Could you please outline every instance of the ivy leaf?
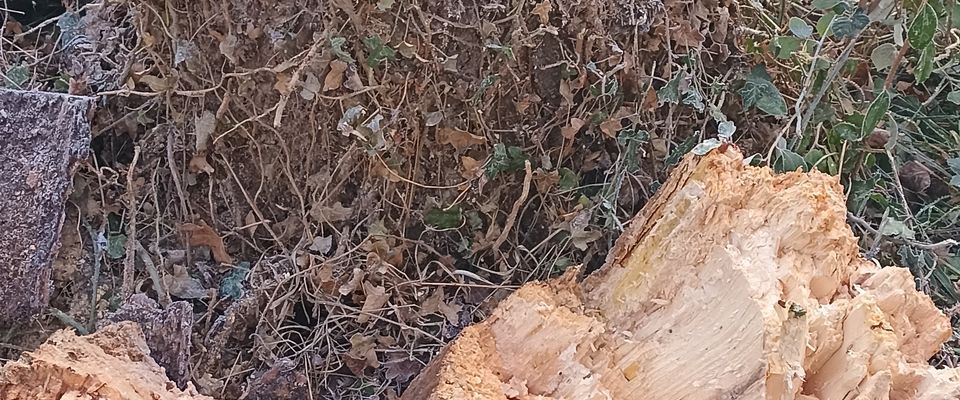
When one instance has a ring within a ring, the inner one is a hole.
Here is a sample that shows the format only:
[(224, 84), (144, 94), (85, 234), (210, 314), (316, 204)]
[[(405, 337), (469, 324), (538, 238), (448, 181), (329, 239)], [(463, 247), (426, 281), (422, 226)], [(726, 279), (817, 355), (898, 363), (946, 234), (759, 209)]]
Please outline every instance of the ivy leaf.
[(797, 17), (791, 17), (788, 23), (789, 30), (796, 36), (800, 38), (807, 38), (811, 36), (813, 32), (813, 28), (805, 21)]
[(778, 155), (773, 165), (774, 170), (779, 173), (796, 171), (800, 167), (806, 168), (806, 164), (804, 158), (798, 154), (790, 150), (782, 148), (778, 150)]
[(960, 90), (954, 90), (947, 94), (946, 99), (952, 103), (959, 105), (960, 105)]
[(862, 10), (858, 9), (850, 16), (843, 15), (836, 17), (831, 28), (832, 33), (839, 39), (855, 36), (858, 32), (866, 27), (870, 22), (869, 16), (865, 15)]
[(928, 2), (918, 13), (908, 28), (907, 36), (909, 44), (916, 49), (923, 49), (931, 42), (937, 27), (937, 16), (936, 12)]
[(708, 138), (703, 141), (695, 146), (692, 151), (695, 155), (702, 156), (708, 153), (712, 150), (720, 147), (722, 143), (718, 139), (714, 138)]
[(485, 172), (488, 178), (493, 178), (502, 172), (512, 172), (520, 170), (524, 168), (524, 162), (527, 158), (522, 149), (515, 146), (507, 146), (502, 143), (499, 143), (494, 146), (494, 152), (492, 158), (485, 168)]
[(125, 249), (127, 240), (127, 236), (121, 233), (119, 234), (112, 234), (109, 236), (106, 251), (107, 256), (112, 259), (120, 259), (125, 257)]
[(931, 41), (922, 51), (916, 66), (914, 69), (914, 75), (917, 84), (922, 83), (931, 76), (933, 68), (933, 62), (935, 47)]
[(831, 133), (837, 137), (841, 138), (845, 140), (854, 141), (858, 141), (862, 139), (861, 133), (856, 126), (847, 122), (843, 122), (836, 125), (831, 129)]
[(462, 208), (458, 205), (454, 205), (445, 209), (436, 208), (432, 208), (425, 213), (423, 219), (425, 224), (426, 224), (439, 229), (452, 229), (457, 228), (462, 224), (463, 218)]
[(825, 10), (833, 8), (841, 2), (841, 0), (813, 0), (812, 5), (815, 8), (821, 10)]
[(767, 114), (773, 116), (782, 116), (787, 114), (787, 106), (781, 94), (777, 88), (772, 82), (770, 77), (766, 70), (765, 66), (761, 64), (755, 66), (747, 77), (744, 86), (739, 90), (744, 103), (745, 108), (755, 107)]
[(12, 89), (25, 89), (25, 84), (31, 79), (31, 72), (25, 65), (18, 65), (8, 69), (5, 74), (6, 78), (3, 86)]
[(363, 41), (369, 53), (366, 61), (368, 66), (372, 68), (378, 67), (383, 61), (392, 60), (396, 60), (396, 50), (384, 44), (382, 39), (378, 36), (367, 36)]
[(882, 91), (871, 103), (864, 118), (861, 128), (861, 133), (860, 137), (864, 137), (873, 132), (881, 120), (889, 109), (890, 103), (890, 96), (886, 91)]
[(355, 61), (349, 53), (342, 48), (346, 43), (346, 39), (347, 38), (343, 37), (336, 36), (329, 39), (330, 43), (331, 49), (334, 55), (342, 61), (349, 64), (353, 64)]
[(564, 190), (571, 190), (579, 186), (580, 177), (573, 171), (569, 169), (564, 167), (559, 169), (559, 173), (560, 177), (558, 183), (559, 189)]
[(889, 69), (898, 51), (897, 47), (893, 44), (889, 43), (884, 43), (873, 49), (870, 56), (873, 67), (878, 71)]
[(666, 103), (677, 104), (679, 103), (679, 86), (682, 76), (682, 72), (669, 81), (665, 86), (657, 90), (658, 106)]
[(769, 51), (779, 59), (785, 59), (790, 57), (803, 46), (804, 40), (791, 36), (778, 36), (771, 40), (769, 46)]

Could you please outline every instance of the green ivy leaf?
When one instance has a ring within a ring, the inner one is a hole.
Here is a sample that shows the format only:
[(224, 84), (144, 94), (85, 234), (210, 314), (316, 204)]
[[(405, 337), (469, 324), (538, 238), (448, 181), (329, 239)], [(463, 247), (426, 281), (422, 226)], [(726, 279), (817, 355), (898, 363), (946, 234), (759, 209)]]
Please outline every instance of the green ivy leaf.
[(346, 43), (346, 38), (344, 37), (335, 36), (330, 38), (329, 40), (332, 52), (339, 59), (344, 62), (352, 65), (355, 61), (349, 53), (342, 48)]
[(843, 122), (836, 125), (831, 129), (831, 133), (837, 137), (841, 138), (845, 140), (854, 141), (858, 141), (862, 139), (861, 133), (856, 126), (847, 122)]
[(571, 190), (579, 186), (579, 182), (580, 178), (575, 172), (567, 168), (560, 168), (559, 171), (560, 178), (558, 183), (558, 187), (562, 190)]
[(860, 30), (865, 28), (870, 22), (869, 16), (865, 15), (862, 10), (858, 9), (850, 16), (843, 15), (836, 17), (831, 28), (832, 33), (838, 38), (854, 37)]
[(916, 66), (914, 69), (914, 73), (915, 79), (918, 84), (923, 82), (930, 77), (933, 69), (933, 63), (935, 47), (931, 41), (922, 51)]
[(750, 74), (746, 78), (744, 86), (739, 90), (744, 103), (745, 108), (755, 107), (767, 114), (773, 116), (782, 116), (787, 114), (787, 107), (785, 101), (777, 88), (772, 82), (770, 77), (766, 70), (765, 65), (755, 65)]
[(8, 69), (5, 74), (6, 78), (3, 86), (12, 89), (25, 89), (25, 84), (31, 79), (31, 71), (25, 65), (17, 65)]
[(771, 53), (775, 55), (776, 58), (781, 59), (786, 59), (790, 57), (803, 46), (804, 40), (793, 36), (780, 36), (773, 38), (770, 42), (769, 49)]
[(833, 8), (841, 2), (841, 0), (813, 0), (812, 5), (815, 8), (821, 10), (825, 10)]
[(112, 259), (120, 259), (125, 257), (125, 250), (127, 238), (126, 234), (111, 234), (108, 239), (106, 251), (107, 256)]
[(244, 282), (247, 278), (250, 271), (250, 263), (245, 261), (243, 262), (239, 262), (229, 273), (225, 275), (221, 281), (219, 289), (220, 296), (224, 298), (240, 299), (244, 293)]
[(393, 49), (385, 44), (379, 36), (367, 36), (363, 41), (369, 53), (366, 61), (368, 66), (372, 68), (378, 67), (383, 61), (392, 60), (396, 60), (396, 50)]
[(788, 27), (791, 32), (796, 36), (800, 38), (807, 38), (811, 36), (813, 32), (813, 28), (805, 21), (797, 17), (791, 17), (788, 23)]
[(680, 99), (679, 90), (679, 86), (683, 73), (679, 73), (664, 86), (657, 90), (658, 105), (669, 103), (674, 104), (678, 104)]
[(871, 103), (864, 118), (861, 128), (861, 138), (873, 132), (881, 120), (885, 115), (889, 109), (890, 103), (890, 96), (886, 91), (882, 91)]
[(485, 173), (489, 178), (493, 178), (502, 172), (512, 172), (520, 170), (524, 168), (524, 162), (527, 158), (522, 149), (515, 146), (507, 146), (502, 143), (494, 144), (494, 152), (492, 157), (485, 169)]
[(907, 36), (909, 44), (916, 49), (924, 49), (931, 42), (937, 27), (937, 14), (933, 7), (928, 2), (918, 13), (913, 20), (908, 29)]
[(960, 105), (960, 90), (952, 90), (946, 97), (946, 99), (951, 102), (955, 104)]
[(462, 208), (458, 205), (454, 205), (445, 209), (437, 208), (431, 208), (425, 213), (423, 219), (424, 223), (438, 229), (452, 229), (457, 228), (462, 224), (463, 218)]
[(804, 158), (798, 154), (790, 150), (781, 148), (782, 149), (778, 149), (778, 154), (777, 158), (773, 164), (773, 169), (777, 172), (781, 173), (795, 171), (799, 168), (806, 168), (806, 164)]

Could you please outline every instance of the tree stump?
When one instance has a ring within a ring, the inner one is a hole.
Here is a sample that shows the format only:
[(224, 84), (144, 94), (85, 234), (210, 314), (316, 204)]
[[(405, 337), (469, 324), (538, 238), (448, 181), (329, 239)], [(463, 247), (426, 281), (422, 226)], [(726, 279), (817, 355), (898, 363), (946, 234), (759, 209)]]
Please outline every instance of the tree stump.
[(738, 151), (731, 148), (701, 157), (687, 156), (620, 238), (601, 269), (579, 283), (573, 270), (552, 281), (526, 284), (501, 303), (489, 319), (467, 329), (425, 368), (401, 398), (405, 399), (960, 399), (960, 369), (936, 370), (925, 363), (951, 334), (949, 320), (918, 290), (908, 269), (880, 266), (860, 257), (857, 243), (845, 220), (844, 194), (836, 178), (818, 172), (775, 174), (770, 169), (745, 166)]

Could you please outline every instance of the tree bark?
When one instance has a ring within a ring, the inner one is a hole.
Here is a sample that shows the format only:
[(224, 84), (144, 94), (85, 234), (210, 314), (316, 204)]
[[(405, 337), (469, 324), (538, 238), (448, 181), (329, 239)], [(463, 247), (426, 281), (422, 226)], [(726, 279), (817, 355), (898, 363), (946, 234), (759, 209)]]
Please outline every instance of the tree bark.
[(856, 399), (943, 399), (960, 397), (960, 369), (936, 370), (925, 363), (951, 334), (949, 321), (916, 286), (908, 269), (880, 266), (860, 257), (857, 243), (845, 220), (844, 194), (836, 178), (819, 172), (775, 174), (768, 169), (745, 166), (739, 151), (730, 148), (701, 157), (688, 156), (621, 236), (600, 270), (578, 283), (575, 269), (549, 282), (526, 284), (501, 303), (489, 319), (468, 328), (443, 350), (413, 382), (401, 399)]

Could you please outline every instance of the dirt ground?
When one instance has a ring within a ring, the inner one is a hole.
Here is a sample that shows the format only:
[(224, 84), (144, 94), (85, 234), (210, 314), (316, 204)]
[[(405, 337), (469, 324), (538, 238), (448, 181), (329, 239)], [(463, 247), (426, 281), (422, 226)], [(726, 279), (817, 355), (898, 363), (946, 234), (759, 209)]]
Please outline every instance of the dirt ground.
[(45, 26), (7, 20), (5, 64), (27, 66), (26, 87), (98, 96), (91, 157), (79, 170), (67, 209), (51, 307), (60, 311), (2, 332), (3, 357), (10, 360), (64, 326), (92, 327), (120, 307), (125, 293), (143, 293), (165, 307), (176, 301), (189, 301), (194, 315), (189, 358), (190, 376), (202, 393), (227, 398), (395, 398), (438, 349), (523, 282), (555, 276), (574, 264), (597, 268), (625, 223), (656, 190), (671, 165), (703, 138), (716, 136), (717, 126), (704, 102), (737, 117), (737, 141), (747, 155), (768, 149), (772, 120), (744, 110), (732, 97), (696, 98), (688, 88), (703, 80), (673, 77), (720, 77), (745, 71), (753, 64), (736, 41), (738, 9), (731, 1), (590, 0), (496, 1), (450, 0), (216, 1), (151, 0), (64, 4), (68, 12)]

